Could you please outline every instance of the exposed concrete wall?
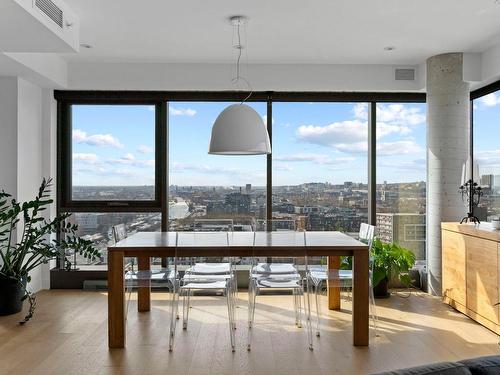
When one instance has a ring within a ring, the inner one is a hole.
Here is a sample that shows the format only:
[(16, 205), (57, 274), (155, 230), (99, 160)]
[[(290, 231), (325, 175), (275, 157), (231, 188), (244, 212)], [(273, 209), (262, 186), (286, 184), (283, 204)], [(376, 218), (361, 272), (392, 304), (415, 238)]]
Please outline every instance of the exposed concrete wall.
[(465, 209), (458, 189), (461, 183), (462, 173), (462, 168), (467, 159), (469, 152), (470, 110), (469, 89), (469, 83), (463, 81), (463, 53), (450, 53), (432, 57), (427, 60), (427, 161), (428, 165), (427, 172), (427, 258), (429, 270), (428, 277), (429, 292), (436, 295), (441, 295), (441, 234), (440, 223), (446, 221), (459, 221), (464, 214)]

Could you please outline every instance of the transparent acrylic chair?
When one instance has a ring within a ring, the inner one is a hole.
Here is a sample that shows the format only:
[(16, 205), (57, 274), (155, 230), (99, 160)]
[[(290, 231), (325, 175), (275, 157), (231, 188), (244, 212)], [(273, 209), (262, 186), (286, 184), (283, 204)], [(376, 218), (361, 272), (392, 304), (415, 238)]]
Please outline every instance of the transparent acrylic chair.
[[(132, 291), (138, 288), (167, 288), (171, 294), (175, 294), (175, 272), (173, 268), (167, 268), (148, 270), (138, 270), (136, 258), (125, 258), (125, 273), (124, 277), (125, 281), (125, 287), (127, 292), (126, 313), (126, 317), (128, 314)], [(112, 233), (115, 244), (127, 237), (127, 232), (125, 224), (119, 224), (112, 227)]]
[[(309, 349), (313, 350), (309, 294), (309, 280), (301, 275), (297, 262), (298, 258), (285, 253), (280, 258), (268, 258), (264, 261), (260, 261), (254, 251), (252, 258), (252, 266), (249, 275), (249, 283), (248, 331), (247, 350), (251, 350), (253, 331), (255, 319), (256, 301), (258, 295), (263, 291), (291, 291), (293, 295), (295, 326), (302, 328), (302, 313), (305, 309), (306, 324)], [(272, 231), (268, 232), (254, 232), (253, 245), (254, 250), (259, 244), (264, 243), (287, 248), (300, 248), (305, 249), (305, 231), (295, 231), (294, 220), (289, 220), (288, 224), (278, 221), (268, 222), (267, 227)], [(305, 251), (303, 255), (304, 263), (304, 270), (307, 274), (307, 256)]]
[[(183, 329), (186, 330), (188, 325), (190, 306), (194, 292), (199, 291), (222, 293), (226, 298), (230, 335), (230, 342), (232, 351), (235, 351), (235, 335), (234, 330), (236, 329), (235, 316), (235, 283), (233, 261), (230, 252), (229, 240), (230, 232), (197, 232), (180, 232), (176, 258), (190, 258), (190, 264), (180, 279), (179, 288), (179, 297), (183, 297)], [(200, 248), (201, 253), (204, 246), (219, 248), (221, 263), (195, 262), (192, 256), (186, 256), (185, 250)]]
[[(225, 278), (234, 277), (234, 296), (237, 305), (237, 294), (238, 290), (237, 279), (237, 273), (231, 271), (229, 262), (196, 262), (191, 270), (200, 273), (204, 273), (207, 275), (213, 274), (215, 278), (219, 278), (225, 274)], [(193, 230), (197, 232), (233, 232), (234, 227), (234, 223), (233, 219), (195, 219), (193, 225), (194, 226)]]
[[(335, 270), (329, 271), (327, 266), (315, 266), (317, 265), (309, 267), (308, 278), (314, 287), (315, 293), (316, 325), (316, 336), (320, 336), (321, 305), (319, 296), (321, 289), (325, 287), (328, 281), (336, 281), (339, 288), (351, 288), (352, 286), (353, 274), (352, 269), (346, 270)], [(372, 271), (373, 263), (370, 257), (369, 297), (370, 311), (376, 336), (378, 336), (378, 316), (376, 312), (376, 307), (372, 283)], [(375, 226), (370, 225), (365, 223), (361, 223), (358, 236), (358, 240), (368, 245), (370, 254), (374, 238), (375, 230)]]

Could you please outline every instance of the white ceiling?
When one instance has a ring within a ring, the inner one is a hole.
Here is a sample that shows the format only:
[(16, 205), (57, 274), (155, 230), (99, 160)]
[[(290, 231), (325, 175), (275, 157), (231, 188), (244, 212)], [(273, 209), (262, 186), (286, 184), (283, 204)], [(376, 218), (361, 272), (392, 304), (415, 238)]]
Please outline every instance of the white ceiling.
[[(481, 52), (500, 41), (500, 5), (492, 0), (238, 0), (65, 0), (81, 19), (80, 42), (92, 45), (92, 49), (81, 49), (79, 53), (62, 55), (70, 61), (115, 62), (172, 62), (217, 63), (235, 61), (232, 46), (232, 28), (226, 19), (232, 15), (244, 15), (250, 18), (247, 28), (248, 46), (248, 59), (250, 63), (402, 64), (419, 64), (432, 55), (447, 52)], [(385, 46), (395, 46), (395, 51), (384, 51)]]

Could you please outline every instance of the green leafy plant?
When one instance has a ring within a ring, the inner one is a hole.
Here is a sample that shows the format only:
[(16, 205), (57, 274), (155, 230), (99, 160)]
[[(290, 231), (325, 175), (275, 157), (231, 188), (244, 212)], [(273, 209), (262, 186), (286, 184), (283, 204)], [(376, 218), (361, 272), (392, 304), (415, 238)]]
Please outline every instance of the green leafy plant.
[[(67, 249), (71, 249), (85, 257), (92, 260), (100, 256), (99, 251), (95, 249), (90, 241), (81, 238), (76, 235), (78, 226), (67, 221), (71, 214), (67, 213), (61, 214), (50, 220), (45, 218), (41, 215), (53, 201), (50, 197), (51, 179), (44, 179), (41, 184), (37, 195), (34, 200), (26, 202), (18, 202), (2, 189), (0, 193), (0, 256), (2, 260), (0, 271), (0, 278), (10, 279), (18, 282), (24, 291), (23, 301), (28, 299), (30, 304), (29, 312), (21, 323), (27, 322), (33, 315), (36, 306), (35, 295), (26, 289), (26, 285), (30, 280), (29, 272), (38, 266), (46, 263), (64, 253)], [(50, 240), (50, 234), (61, 233), (61, 239)], [(16, 231), (22, 234), (18, 237)]]
[(372, 247), (373, 275), (373, 286), (376, 287), (383, 279), (387, 280), (398, 279), (404, 286), (409, 286), (410, 282), (409, 270), (415, 265), (415, 255), (409, 250), (393, 243), (384, 243), (375, 237)]

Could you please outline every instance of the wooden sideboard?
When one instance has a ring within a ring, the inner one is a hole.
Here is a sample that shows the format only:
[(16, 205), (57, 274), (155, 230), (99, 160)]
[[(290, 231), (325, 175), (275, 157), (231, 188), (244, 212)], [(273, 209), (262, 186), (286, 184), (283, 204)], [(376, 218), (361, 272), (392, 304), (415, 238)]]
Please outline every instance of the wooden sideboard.
[(500, 302), (500, 230), (494, 230), (487, 222), (478, 226), (468, 224), (448, 223), (442, 223), (442, 292), (444, 302), (500, 335), (500, 308), (496, 303)]

